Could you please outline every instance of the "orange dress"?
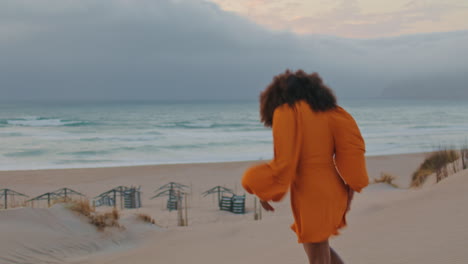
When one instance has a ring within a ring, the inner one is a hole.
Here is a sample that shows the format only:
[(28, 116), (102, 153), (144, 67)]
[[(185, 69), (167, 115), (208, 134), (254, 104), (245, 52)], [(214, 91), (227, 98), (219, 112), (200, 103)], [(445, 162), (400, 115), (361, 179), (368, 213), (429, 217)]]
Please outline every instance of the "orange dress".
[(368, 183), (368, 178), (365, 161), (365, 144), (358, 127), (352, 116), (340, 107), (324, 112), (314, 112), (305, 101), (299, 101), (292, 107), (286, 104), (276, 108), (273, 117), (273, 123), (274, 159), (270, 162), (254, 166), (247, 170), (242, 179), (242, 184), (246, 191), (257, 196), (263, 201), (278, 201), (282, 199), (290, 188), (291, 194), (291, 205), (295, 221), (291, 228), (296, 232), (299, 243), (310, 243), (323, 241), (334, 235), (338, 235), (338, 230), (346, 225), (345, 217), (348, 197), (346, 184), (356, 192), (360, 192)]

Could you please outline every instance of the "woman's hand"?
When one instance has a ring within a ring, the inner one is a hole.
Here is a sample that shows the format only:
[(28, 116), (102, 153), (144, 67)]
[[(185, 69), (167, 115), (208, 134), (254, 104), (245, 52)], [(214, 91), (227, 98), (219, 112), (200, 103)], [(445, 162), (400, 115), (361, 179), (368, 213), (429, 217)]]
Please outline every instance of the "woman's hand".
[(262, 206), (265, 209), (263, 210), (270, 211), (274, 211), (274, 209), (269, 203), (269, 202), (261, 200), (260, 201), (260, 202)]

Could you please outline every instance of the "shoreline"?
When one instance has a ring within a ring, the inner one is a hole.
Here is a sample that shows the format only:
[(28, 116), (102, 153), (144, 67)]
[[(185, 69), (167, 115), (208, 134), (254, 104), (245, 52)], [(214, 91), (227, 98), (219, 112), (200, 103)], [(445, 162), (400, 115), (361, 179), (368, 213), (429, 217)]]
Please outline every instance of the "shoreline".
[[(145, 191), (154, 190), (169, 182), (177, 182), (187, 185), (193, 185), (200, 193), (217, 185), (224, 186), (236, 191), (243, 192), (240, 182), (243, 174), (252, 165), (263, 161), (254, 161), (218, 162), (204, 163), (170, 164), (88, 168), (47, 169), (33, 170), (22, 170), (0, 171), (0, 182), (2, 188), (10, 188), (22, 193), (32, 196), (43, 194), (52, 190), (65, 187), (74, 188), (79, 191), (84, 189), (90, 198), (118, 185), (131, 186), (142, 186)], [(395, 183), (399, 186), (404, 188), (410, 186), (411, 175), (420, 165), (428, 154), (425, 153), (370, 156), (366, 157), (369, 178), (371, 182), (376, 178), (380, 177), (382, 173), (392, 174), (396, 177)], [(149, 195), (148, 191), (144, 196)]]
[[(225, 161), (210, 161), (202, 162), (204, 161), (196, 162), (185, 162), (163, 163), (144, 164), (128, 165), (124, 165), (106, 166), (108, 165), (101, 166), (79, 167), (72, 167), (60, 168), (60, 167), (23, 169), (10, 169), (4, 170), (0, 169), (0, 173), (7, 172), (17, 172), (38, 171), (61, 170), (77, 170), (90, 169), (88, 170), (97, 169), (101, 169), (124, 168), (139, 168), (161, 166), (178, 166), (199, 165), (204, 164), (208, 165), (219, 164), (236, 164), (234, 163), (243, 164), (250, 164), (258, 162), (267, 162), (270, 160), (229, 160)], [(366, 155), (366, 159), (372, 159), (382, 157), (394, 157), (408, 155), (410, 156), (415, 155), (426, 155), (434, 151), (428, 151), (426, 152), (416, 152), (398, 153), (386, 154)]]

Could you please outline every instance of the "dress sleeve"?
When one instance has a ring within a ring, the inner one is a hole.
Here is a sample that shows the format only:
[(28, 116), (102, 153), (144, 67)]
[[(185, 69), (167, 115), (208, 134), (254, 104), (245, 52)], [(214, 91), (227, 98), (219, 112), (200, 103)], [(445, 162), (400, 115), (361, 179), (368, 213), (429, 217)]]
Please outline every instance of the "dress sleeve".
[(364, 140), (356, 123), (352, 116), (343, 109), (339, 107), (333, 121), (332, 130), (335, 147), (335, 164), (343, 180), (355, 191), (359, 192), (369, 184), (368, 173), (367, 174), (365, 155), (365, 145)]
[(268, 201), (280, 201), (288, 191), (291, 183), (296, 175), (300, 151), (301, 134), (299, 129), (300, 123), (299, 111), (294, 107), (288, 105), (284, 105), (276, 108), (273, 117), (273, 123), (274, 159), (270, 162), (251, 167), (245, 173), (242, 179), (242, 184), (245, 190), (250, 193), (258, 196), (261, 200)]

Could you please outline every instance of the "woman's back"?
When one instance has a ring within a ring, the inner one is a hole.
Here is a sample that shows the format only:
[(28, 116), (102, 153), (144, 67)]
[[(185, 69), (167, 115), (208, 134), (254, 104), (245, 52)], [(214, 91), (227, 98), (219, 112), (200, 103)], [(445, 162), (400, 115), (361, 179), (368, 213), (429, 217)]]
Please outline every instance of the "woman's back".
[(300, 116), (302, 125), (300, 133), (303, 133), (301, 148), (301, 153), (299, 162), (299, 166), (316, 165), (333, 165), (334, 144), (332, 135), (329, 124), (331, 115), (333, 114), (333, 110), (324, 112), (314, 112), (311, 108), (305, 101), (301, 101), (295, 104), (296, 110), (301, 112)]
[[(359, 191), (368, 184), (368, 179), (364, 160), (365, 147), (364, 142), (356, 123), (350, 114), (340, 107), (325, 111), (315, 111), (304, 101), (299, 101), (293, 107), (297, 117), (301, 119), (298, 123), (300, 127), (298, 132), (303, 134), (302, 141), (298, 147), (301, 148), (298, 164), (298, 168), (299, 174), (295, 177), (305, 174), (315, 178), (319, 181), (333, 181), (336, 185), (338, 182), (335, 178), (340, 179), (339, 184), (344, 180), (348, 184), (354, 189)], [(320, 172), (322, 175), (313, 176)]]

